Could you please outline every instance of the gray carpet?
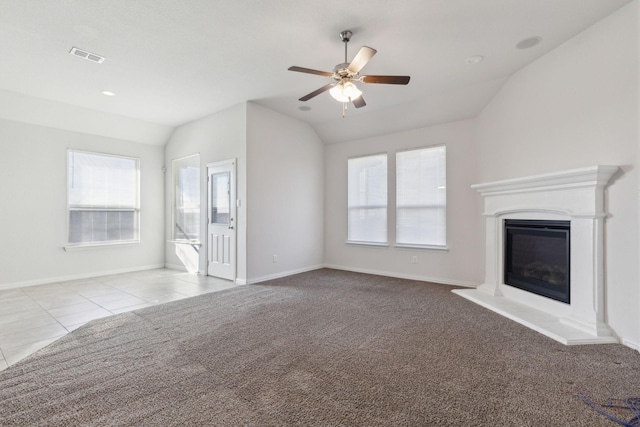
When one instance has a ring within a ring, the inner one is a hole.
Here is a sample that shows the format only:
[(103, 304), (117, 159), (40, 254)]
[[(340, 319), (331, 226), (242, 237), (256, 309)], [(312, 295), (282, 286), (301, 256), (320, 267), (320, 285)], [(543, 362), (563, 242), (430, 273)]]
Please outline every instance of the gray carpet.
[(574, 396), (581, 391), (600, 404), (610, 398), (640, 396), (640, 353), (620, 345), (566, 347), (451, 293), (448, 286), (324, 269), (250, 286), (246, 286), (93, 321), (15, 365), (0, 373), (0, 425), (185, 425), (254, 426), (309, 425), (332, 426), (449, 425), (498, 426), (581, 426), (616, 425)]

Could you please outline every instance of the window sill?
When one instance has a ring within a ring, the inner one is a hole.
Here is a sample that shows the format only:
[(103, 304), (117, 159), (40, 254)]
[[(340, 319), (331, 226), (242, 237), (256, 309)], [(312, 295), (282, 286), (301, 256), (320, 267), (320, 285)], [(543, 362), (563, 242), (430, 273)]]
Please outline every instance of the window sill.
[(389, 247), (389, 244), (387, 243), (366, 242), (356, 241), (346, 241), (346, 244), (351, 245), (362, 246), (383, 247)]
[(428, 245), (406, 244), (399, 243), (394, 245), (394, 248), (412, 250), (420, 250), (438, 252), (447, 253), (450, 249), (446, 246), (432, 245)]
[(115, 242), (101, 243), (75, 244), (69, 245), (65, 245), (63, 248), (66, 252), (89, 249), (99, 248), (114, 247), (131, 246), (140, 244), (139, 239), (134, 241)]

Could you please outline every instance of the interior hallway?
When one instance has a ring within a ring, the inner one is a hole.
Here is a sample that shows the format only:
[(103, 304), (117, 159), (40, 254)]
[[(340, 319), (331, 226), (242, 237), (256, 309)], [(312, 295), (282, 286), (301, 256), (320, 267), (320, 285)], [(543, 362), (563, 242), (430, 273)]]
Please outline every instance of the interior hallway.
[(155, 269), (142, 271), (4, 290), (0, 290), (0, 371), (42, 348), (91, 320), (233, 287), (237, 285), (233, 282), (208, 276), (204, 276), (166, 269)]

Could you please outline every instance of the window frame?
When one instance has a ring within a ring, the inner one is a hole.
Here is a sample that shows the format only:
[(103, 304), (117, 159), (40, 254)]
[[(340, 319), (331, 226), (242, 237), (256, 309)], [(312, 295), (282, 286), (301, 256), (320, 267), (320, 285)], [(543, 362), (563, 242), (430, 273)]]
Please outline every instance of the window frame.
[[(347, 236), (346, 243), (352, 245), (374, 246), (385, 247), (389, 247), (389, 228), (388, 224), (389, 218), (389, 157), (387, 152), (379, 152), (369, 154), (349, 157), (347, 160), (347, 201), (346, 205), (347, 211)], [(353, 208), (350, 204), (350, 200), (349, 198), (351, 182), (349, 178), (350, 174), (349, 161), (367, 158), (379, 157), (380, 156), (384, 156), (385, 166), (386, 167), (384, 180), (385, 188), (384, 192), (385, 196), (384, 210), (385, 210), (384, 219), (385, 225), (384, 229), (385, 233), (385, 237), (384, 241), (364, 240), (354, 240), (350, 239), (351, 221), (351, 211)]]
[[(135, 245), (140, 243), (141, 229), (140, 187), (141, 181), (141, 159), (138, 157), (126, 156), (117, 154), (100, 152), (71, 148), (67, 148), (66, 153), (66, 241), (64, 248), (65, 251), (87, 248), (116, 246), (127, 245)], [(72, 177), (70, 171), (71, 153), (77, 153), (103, 157), (107, 157), (134, 161), (136, 166), (135, 175), (135, 206), (130, 209), (134, 215), (134, 239), (94, 241), (86, 242), (70, 242), (71, 232), (71, 213), (73, 209), (71, 205), (71, 183)]]
[[(197, 244), (201, 242), (202, 227), (202, 203), (201, 199), (202, 187), (202, 166), (200, 157), (200, 153), (197, 153), (172, 160), (172, 205), (171, 240), (172, 242), (185, 243), (192, 243)], [(177, 200), (177, 172), (176, 163), (195, 157), (199, 158), (198, 159), (199, 172), (198, 183), (199, 187), (198, 191), (199, 195), (198, 212), (198, 232), (197, 239), (193, 240), (188, 238), (180, 237), (176, 236), (176, 228)]]
[[(398, 150), (395, 153), (395, 174), (394, 178), (395, 192), (395, 239), (394, 247), (402, 249), (421, 249), (445, 252), (448, 252), (447, 239), (447, 214), (448, 210), (447, 197), (447, 186), (446, 182), (447, 170), (447, 148), (446, 144), (439, 144), (427, 146), (417, 147)], [(444, 203), (442, 207), (444, 210), (444, 226), (443, 230), (444, 236), (444, 244), (417, 243), (398, 242), (399, 216), (398, 184), (399, 182), (398, 177), (399, 169), (398, 165), (399, 159), (398, 154), (414, 151), (418, 151), (436, 149), (444, 148), (444, 177), (445, 181), (444, 190)]]

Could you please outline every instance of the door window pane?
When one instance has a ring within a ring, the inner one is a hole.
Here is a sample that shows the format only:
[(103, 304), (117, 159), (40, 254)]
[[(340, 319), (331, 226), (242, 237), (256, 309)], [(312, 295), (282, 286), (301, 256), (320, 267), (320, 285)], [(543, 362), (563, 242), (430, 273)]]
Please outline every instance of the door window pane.
[(222, 172), (220, 173), (212, 174), (210, 177), (211, 193), (211, 224), (228, 225), (230, 221), (230, 172)]

